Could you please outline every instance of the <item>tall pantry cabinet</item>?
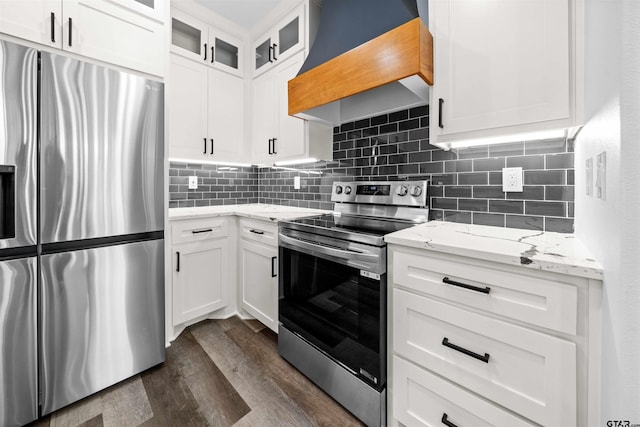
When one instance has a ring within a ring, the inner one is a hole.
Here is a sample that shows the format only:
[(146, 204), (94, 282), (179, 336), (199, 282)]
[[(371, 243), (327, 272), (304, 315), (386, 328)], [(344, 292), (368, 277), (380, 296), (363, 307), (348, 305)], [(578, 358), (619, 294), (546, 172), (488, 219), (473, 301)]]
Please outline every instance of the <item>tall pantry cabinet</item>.
[(173, 8), (171, 22), (170, 84), (168, 89), (170, 157), (190, 161), (241, 162), (244, 156), (245, 138), (245, 117), (244, 40), (240, 37), (224, 31), (216, 26), (208, 24), (180, 10)]

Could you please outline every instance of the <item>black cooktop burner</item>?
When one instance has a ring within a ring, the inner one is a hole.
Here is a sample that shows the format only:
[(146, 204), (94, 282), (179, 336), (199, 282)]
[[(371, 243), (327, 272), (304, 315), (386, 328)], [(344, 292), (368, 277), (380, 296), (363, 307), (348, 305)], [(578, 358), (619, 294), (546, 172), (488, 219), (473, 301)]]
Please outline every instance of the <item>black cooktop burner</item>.
[(296, 219), (288, 222), (316, 228), (315, 227), (331, 230), (337, 233), (360, 234), (365, 234), (380, 237), (395, 231), (414, 226), (414, 223), (359, 216), (328, 214), (318, 216)]

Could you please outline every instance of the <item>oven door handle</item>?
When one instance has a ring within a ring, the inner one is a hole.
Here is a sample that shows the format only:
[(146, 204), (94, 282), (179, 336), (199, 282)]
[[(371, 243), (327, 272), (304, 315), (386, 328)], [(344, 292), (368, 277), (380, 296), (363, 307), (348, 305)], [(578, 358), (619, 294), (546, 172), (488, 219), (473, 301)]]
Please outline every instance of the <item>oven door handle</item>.
[(312, 243), (307, 241), (294, 238), (279, 233), (279, 241), (286, 244), (286, 245), (309, 251), (318, 255), (322, 255), (351, 260), (368, 261), (366, 262), (376, 261), (379, 257), (377, 254), (338, 248), (321, 244), (323, 243)]

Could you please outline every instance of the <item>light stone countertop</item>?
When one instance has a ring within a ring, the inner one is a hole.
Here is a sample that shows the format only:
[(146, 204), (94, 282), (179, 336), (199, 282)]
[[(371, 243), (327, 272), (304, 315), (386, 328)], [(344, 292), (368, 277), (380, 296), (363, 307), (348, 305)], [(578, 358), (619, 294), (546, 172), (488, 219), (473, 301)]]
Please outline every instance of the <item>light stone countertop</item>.
[(602, 280), (603, 274), (602, 267), (574, 235), (560, 233), (453, 223), (440, 221), (432, 221), (417, 226), (392, 233), (385, 236), (385, 241), (390, 244), (394, 244), (463, 256), (539, 270), (559, 273), (594, 279)]
[(282, 220), (321, 215), (332, 211), (278, 205), (260, 204), (241, 204), (239, 205), (229, 205), (186, 208), (170, 208), (168, 216), (170, 221), (183, 219), (212, 217), (233, 215), (267, 221), (275, 222)]

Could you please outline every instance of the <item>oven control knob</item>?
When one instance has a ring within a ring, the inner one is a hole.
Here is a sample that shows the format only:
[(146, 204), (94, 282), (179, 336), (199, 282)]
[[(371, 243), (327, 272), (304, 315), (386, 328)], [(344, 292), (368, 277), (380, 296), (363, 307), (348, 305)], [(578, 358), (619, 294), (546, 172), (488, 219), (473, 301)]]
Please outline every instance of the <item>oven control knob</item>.
[(344, 191), (345, 194), (347, 195), (351, 194), (352, 188), (349, 186), (345, 186)]
[(422, 193), (422, 187), (420, 186), (414, 186), (410, 192), (411, 196), (415, 197), (419, 197)]
[(335, 190), (336, 194), (341, 194), (343, 190), (342, 186), (339, 185), (335, 187)]
[(403, 185), (402, 185), (398, 187), (397, 194), (399, 196), (404, 196), (408, 193), (408, 189), (407, 186)]

